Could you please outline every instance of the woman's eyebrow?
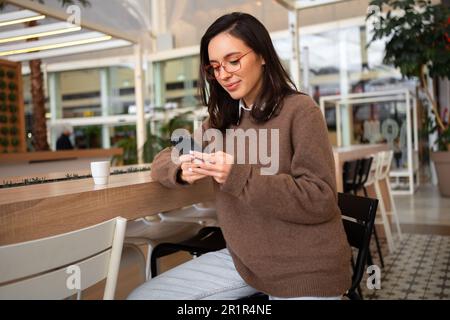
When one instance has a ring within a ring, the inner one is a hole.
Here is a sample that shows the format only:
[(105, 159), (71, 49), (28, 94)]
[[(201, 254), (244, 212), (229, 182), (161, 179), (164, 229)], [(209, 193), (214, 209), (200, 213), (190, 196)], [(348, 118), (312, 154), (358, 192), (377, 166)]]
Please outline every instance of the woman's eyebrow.
[[(240, 54), (243, 52), (230, 52), (232, 53), (227, 53), (229, 54), (225, 55), (223, 59), (225, 59), (233, 55)], [(216, 60), (209, 60), (210, 64), (212, 62), (219, 62)]]

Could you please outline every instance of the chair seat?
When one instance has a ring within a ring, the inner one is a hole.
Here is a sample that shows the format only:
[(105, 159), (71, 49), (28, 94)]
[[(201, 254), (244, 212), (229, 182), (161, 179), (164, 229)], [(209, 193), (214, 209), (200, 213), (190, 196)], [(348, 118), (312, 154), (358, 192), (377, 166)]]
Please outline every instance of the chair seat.
[(152, 254), (157, 256), (165, 251), (187, 251), (193, 254), (203, 254), (208, 252), (220, 250), (226, 247), (226, 244), (221, 231), (220, 227), (205, 227), (200, 230), (196, 235), (186, 240), (176, 243), (167, 242), (158, 244), (154, 249)]
[(161, 257), (180, 251), (184, 251), (188, 252), (192, 255), (198, 256), (209, 252), (216, 251), (226, 248), (226, 243), (220, 228), (218, 227), (204, 227), (194, 236), (186, 240), (177, 243), (169, 242), (161, 243), (155, 246), (151, 254), (151, 274), (153, 278), (157, 274), (156, 265), (156, 260)]
[(254, 301), (252, 300), (261, 301), (267, 301), (269, 300), (269, 296), (267, 294), (260, 292), (258, 292), (254, 294), (249, 296), (243, 297), (237, 300), (249, 300)]

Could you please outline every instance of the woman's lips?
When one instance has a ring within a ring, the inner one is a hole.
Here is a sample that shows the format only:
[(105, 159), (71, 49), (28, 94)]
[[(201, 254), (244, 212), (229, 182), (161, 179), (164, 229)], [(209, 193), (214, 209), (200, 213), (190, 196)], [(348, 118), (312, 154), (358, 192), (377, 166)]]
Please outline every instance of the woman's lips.
[(224, 85), (227, 90), (229, 91), (233, 91), (237, 90), (239, 85), (241, 81), (238, 81), (234, 82), (230, 84)]

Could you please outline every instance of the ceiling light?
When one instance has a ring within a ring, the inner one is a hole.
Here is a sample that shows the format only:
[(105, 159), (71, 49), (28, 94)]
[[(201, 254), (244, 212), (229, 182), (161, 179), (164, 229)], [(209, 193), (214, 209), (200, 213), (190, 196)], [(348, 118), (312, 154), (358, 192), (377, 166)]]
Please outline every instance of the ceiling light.
[(103, 36), (95, 38), (80, 40), (61, 43), (48, 45), (39, 46), (30, 48), (0, 52), (0, 56), (4, 56), (16, 54), (34, 52), (43, 50), (47, 50), (67, 47), (72, 46), (87, 44), (97, 42), (106, 41), (112, 39), (112, 37), (108, 35), (104, 36)]
[(62, 56), (67, 55), (71, 55), (81, 53), (91, 52), (108, 49), (118, 48), (122, 47), (126, 47), (133, 44), (125, 40), (116, 40), (112, 39), (112, 40), (88, 44), (69, 47), (55, 49), (22, 54), (12, 55), (5, 58), (11, 61), (27, 61), (35, 59), (42, 59)]
[(36, 21), (38, 20), (45, 19), (46, 16), (44, 15), (41, 15), (33, 17), (19, 19), (10, 21), (2, 22), (0, 22), (0, 27), (6, 26), (9, 25), (24, 23), (32, 21)]
[(0, 27), (16, 24), (39, 20), (44, 19), (46, 16), (42, 14), (29, 10), (18, 10), (20, 11), (16, 11), (0, 14)]
[(0, 43), (3, 43), (17, 41), (35, 38), (60, 34), (64, 33), (73, 32), (81, 30), (81, 26), (73, 26), (73, 27), (56, 30), (50, 31), (41, 32), (30, 34), (23, 35), (9, 38), (0, 39)]

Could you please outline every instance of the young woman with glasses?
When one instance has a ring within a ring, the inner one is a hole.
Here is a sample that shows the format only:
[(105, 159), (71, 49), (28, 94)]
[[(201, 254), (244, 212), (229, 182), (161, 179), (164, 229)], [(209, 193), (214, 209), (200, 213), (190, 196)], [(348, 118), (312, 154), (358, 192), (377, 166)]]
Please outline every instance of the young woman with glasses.
[(180, 156), (178, 164), (172, 161), (170, 148), (163, 151), (154, 159), (151, 173), (153, 178), (168, 187), (180, 187), (208, 177), (214, 178), (218, 219), (227, 245), (226, 249), (206, 254), (174, 268), (154, 278), (138, 288), (130, 295), (130, 299), (237, 299), (262, 291), (274, 299), (340, 299), (351, 284), (350, 250), (343, 227), (337, 201), (332, 152), (324, 119), (319, 109), (310, 97), (297, 91), (278, 58), (266, 28), (253, 16), (243, 13), (231, 13), (221, 17), (210, 26), (202, 38), (200, 48), (200, 74), (199, 87), (204, 104), (208, 107), (209, 116), (203, 125), (203, 131), (212, 128), (224, 133), (224, 140), (235, 130), (260, 132), (277, 129), (278, 135), (267, 141), (267, 150), (276, 150), (279, 163), (275, 174), (262, 174), (263, 163), (238, 162), (233, 150), (220, 150), (209, 154), (196, 152)]

